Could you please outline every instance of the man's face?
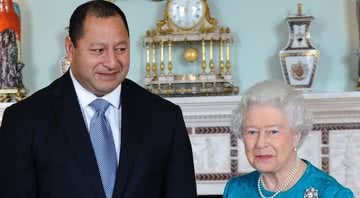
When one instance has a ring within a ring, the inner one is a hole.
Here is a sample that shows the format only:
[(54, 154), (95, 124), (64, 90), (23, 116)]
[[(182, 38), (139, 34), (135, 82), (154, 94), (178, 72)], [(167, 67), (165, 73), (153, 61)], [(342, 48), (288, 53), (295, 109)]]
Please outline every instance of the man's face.
[(84, 88), (98, 96), (102, 96), (112, 91), (124, 80), (128, 73), (130, 58), (130, 46), (128, 32), (122, 19), (120, 16), (114, 16), (106, 18), (100, 18), (90, 15), (85, 18), (83, 26), (83, 35), (77, 40), (76, 48), (68, 36), (65, 40), (65, 44), (68, 58), (71, 63), (71, 71), (73, 72), (74, 76)]

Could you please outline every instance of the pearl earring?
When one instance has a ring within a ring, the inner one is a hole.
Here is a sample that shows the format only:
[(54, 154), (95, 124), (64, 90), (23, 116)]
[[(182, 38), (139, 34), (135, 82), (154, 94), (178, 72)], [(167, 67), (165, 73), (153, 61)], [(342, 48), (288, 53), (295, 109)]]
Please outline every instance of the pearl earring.
[(297, 152), (297, 147), (294, 147), (294, 151)]

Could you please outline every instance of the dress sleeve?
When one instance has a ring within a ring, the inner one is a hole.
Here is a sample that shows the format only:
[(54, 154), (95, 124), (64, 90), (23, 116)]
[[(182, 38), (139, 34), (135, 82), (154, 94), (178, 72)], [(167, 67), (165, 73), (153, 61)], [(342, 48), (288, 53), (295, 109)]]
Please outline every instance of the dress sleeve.
[(350, 189), (346, 188), (341, 188), (335, 193), (334, 198), (354, 198), (354, 194), (353, 193)]
[(331, 183), (329, 183), (320, 193), (320, 197), (324, 197), (339, 198), (353, 198), (355, 197), (353, 193), (350, 189), (345, 187), (338, 183), (337, 184)]
[(231, 192), (233, 188), (234, 181), (235, 180), (231, 179), (226, 183), (226, 185), (224, 189), (223, 198), (229, 198), (233, 197), (230, 195), (232, 194)]

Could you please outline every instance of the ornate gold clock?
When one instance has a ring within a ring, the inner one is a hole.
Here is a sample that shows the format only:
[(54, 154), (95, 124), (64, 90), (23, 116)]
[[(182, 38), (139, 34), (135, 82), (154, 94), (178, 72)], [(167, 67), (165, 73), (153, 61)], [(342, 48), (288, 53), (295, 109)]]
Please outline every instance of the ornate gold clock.
[(164, 19), (158, 22), (158, 32), (163, 34), (176, 33), (203, 32), (212, 32), (216, 29), (217, 21), (211, 17), (208, 5), (206, 0), (167, 0), (167, 2), (165, 10)]
[[(211, 17), (209, 7), (206, 0), (167, 0), (166, 6), (164, 10), (164, 18), (157, 22), (156, 30), (147, 30), (144, 42), (146, 57), (144, 84), (147, 89), (154, 93), (165, 96), (190, 96), (213, 95), (232, 95), (238, 93), (239, 88), (233, 84), (232, 77), (230, 59), (230, 50), (231, 38), (230, 27), (217, 27), (217, 20)], [(189, 73), (180, 73), (180, 71), (174, 69), (182, 66), (184, 60), (188, 66), (193, 64), (195, 72)], [(174, 54), (178, 54), (179, 48), (183, 48), (183, 60), (177, 60), (179, 56), (173, 56), (173, 48), (177, 48)], [(215, 57), (217, 52), (218, 58)], [(198, 72), (201, 68), (201, 73)]]

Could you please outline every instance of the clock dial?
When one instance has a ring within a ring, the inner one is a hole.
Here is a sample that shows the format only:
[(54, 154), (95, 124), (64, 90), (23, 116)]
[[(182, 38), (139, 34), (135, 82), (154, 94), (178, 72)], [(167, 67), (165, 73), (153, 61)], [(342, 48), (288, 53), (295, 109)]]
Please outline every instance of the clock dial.
[(203, 4), (202, 0), (172, 0), (169, 5), (168, 7), (168, 11), (169, 17), (172, 22), (173, 23), (180, 28), (186, 29), (190, 29), (198, 24), (201, 20), (205, 12), (204, 4)]

